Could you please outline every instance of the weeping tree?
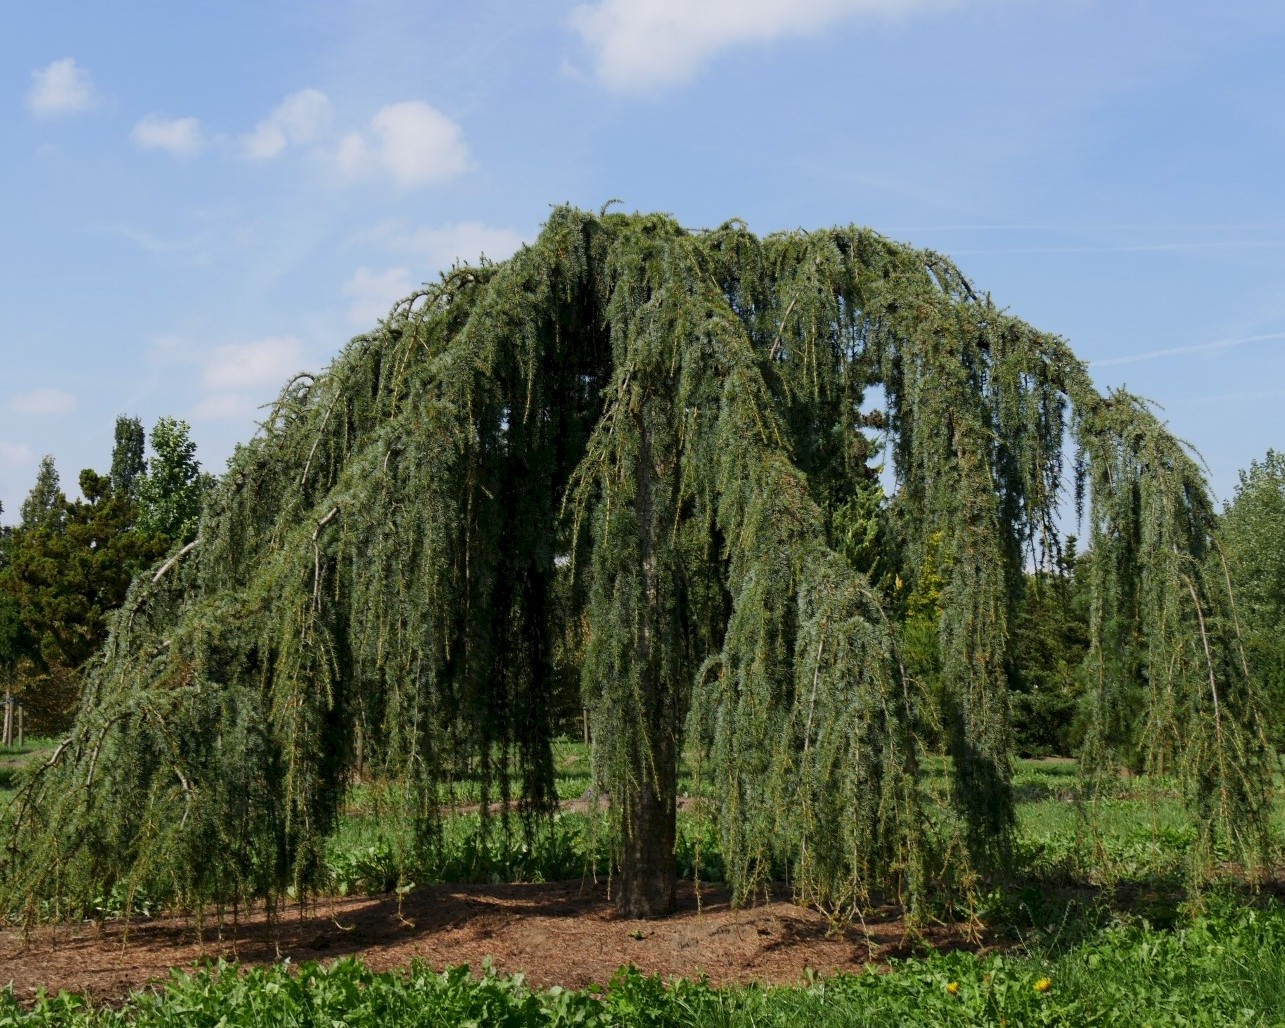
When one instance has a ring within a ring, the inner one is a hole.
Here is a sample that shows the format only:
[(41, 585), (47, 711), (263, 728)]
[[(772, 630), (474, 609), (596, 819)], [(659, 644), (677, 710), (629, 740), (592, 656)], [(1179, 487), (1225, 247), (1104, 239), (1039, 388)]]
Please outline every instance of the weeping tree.
[[(1209, 544), (1215, 519), (1199, 467), (1142, 402), (1126, 393), (1099, 394), (1065, 343), (999, 310), (945, 259), (855, 227), (757, 237), (738, 223), (693, 233), (666, 217), (557, 209), (537, 241), (504, 263), (458, 268), (398, 305), (377, 329), (354, 340), (323, 374), (296, 376), (206, 500), (197, 538), (137, 580), (92, 671), (74, 730), (24, 784), (1, 883), (10, 907), (48, 896), (73, 904), (113, 888), (165, 894), (194, 909), (324, 886), (323, 852), (357, 765), (390, 785), (413, 846), (432, 851), (464, 779), (481, 784), (484, 830), (539, 832), (556, 803), (551, 752), (559, 648), (575, 633), (598, 773), (608, 795), (619, 908), (631, 917), (663, 914), (674, 907), (677, 768), (687, 753), (713, 802), (729, 879), (740, 902), (785, 868), (801, 898), (843, 912), (892, 895), (913, 906), (980, 875), (1003, 873), (1012, 855), (1010, 632), (1026, 569), (1057, 561), (1059, 497), (1069, 479), (1091, 530), (1095, 769), (1123, 739), (1129, 689), (1145, 693), (1143, 745), (1153, 767), (1180, 774), (1207, 856), (1222, 837), (1249, 863), (1263, 855), (1269, 758), (1226, 576)], [(859, 508), (898, 541), (898, 586), (910, 590), (926, 566), (939, 582), (937, 637), (942, 688), (931, 703), (900, 659), (898, 595), (841, 545)], [(947, 807), (929, 816), (918, 770), (919, 728), (932, 717), (948, 741), (955, 781)], [(886, 505), (868, 504), (870, 424), (882, 425), (896, 486)]]

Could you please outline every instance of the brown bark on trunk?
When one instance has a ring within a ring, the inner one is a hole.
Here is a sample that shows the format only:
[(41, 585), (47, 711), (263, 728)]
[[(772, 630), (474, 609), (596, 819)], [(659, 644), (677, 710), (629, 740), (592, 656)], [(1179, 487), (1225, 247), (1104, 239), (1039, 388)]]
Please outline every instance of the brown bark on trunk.
[(655, 918), (674, 912), (677, 875), (675, 851), (676, 827), (676, 732), (672, 683), (664, 681), (657, 649), (657, 622), (660, 615), (660, 589), (657, 547), (659, 532), (653, 496), (657, 483), (646, 411), (638, 417), (640, 443), (637, 470), (636, 511), (643, 594), (639, 633), (635, 656), (641, 675), (647, 741), (635, 748), (632, 760), (637, 787), (624, 800), (624, 838), (622, 842), (621, 879), (616, 908), (624, 915), (633, 918)]
[(633, 918), (654, 918), (668, 915), (675, 910), (677, 874), (675, 851), (676, 832), (675, 769), (672, 751), (667, 760), (656, 754), (656, 782), (647, 777), (625, 813), (625, 834), (622, 844), (620, 888), (616, 898), (617, 908), (622, 915)]

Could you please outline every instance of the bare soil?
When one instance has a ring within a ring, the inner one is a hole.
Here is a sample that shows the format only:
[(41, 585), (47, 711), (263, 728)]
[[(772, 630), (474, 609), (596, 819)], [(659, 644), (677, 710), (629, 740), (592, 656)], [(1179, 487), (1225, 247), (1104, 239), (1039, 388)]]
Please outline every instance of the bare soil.
[[(607, 982), (621, 965), (664, 977), (708, 978), (714, 984), (748, 983), (795, 984), (810, 970), (823, 975), (855, 971), (913, 951), (904, 926), (893, 911), (839, 931), (821, 914), (779, 898), (734, 911), (725, 888), (702, 886), (699, 897), (690, 882), (680, 886), (678, 913), (664, 920), (634, 921), (616, 915), (605, 883), (576, 881), (546, 884), (500, 885), (444, 885), (416, 888), (399, 906), (396, 896), (323, 900), (302, 910), (295, 904), (271, 917), (261, 910), (223, 923), (175, 917), (67, 925), (39, 930), (25, 940), (17, 930), (0, 931), (0, 985), (11, 979), (16, 997), (32, 997), (37, 989), (78, 992), (95, 1002), (116, 1002), (130, 992), (167, 978), (170, 968), (191, 968), (223, 958), (252, 966), (288, 959), (293, 963), (358, 956), (373, 970), (400, 969), (418, 960), (438, 969), (467, 962), (476, 972), (488, 956), (501, 973), (523, 972), (532, 985), (581, 987)], [(982, 944), (944, 926), (919, 937), (915, 946), (980, 949)]]

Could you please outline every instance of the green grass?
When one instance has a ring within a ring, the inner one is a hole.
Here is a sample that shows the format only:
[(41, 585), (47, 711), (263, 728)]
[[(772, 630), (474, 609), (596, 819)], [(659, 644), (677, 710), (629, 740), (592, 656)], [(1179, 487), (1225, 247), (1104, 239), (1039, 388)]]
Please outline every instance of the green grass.
[[(528, 839), (515, 815), (506, 834), (498, 818), (484, 838), (476, 812), (448, 814), (440, 846), (430, 853), (415, 852), (412, 827), (393, 816), (395, 798), (368, 784), (353, 791), (346, 816), (328, 848), (333, 881), (339, 893), (387, 891), (400, 881), (550, 881), (606, 869), (606, 814), (562, 813)], [(1128, 881), (1181, 886), (1195, 835), (1178, 798), (1163, 782), (1158, 788), (1141, 777), (1125, 781), (1098, 803), (1095, 831), (1091, 833), (1075, 800), (1079, 770), (1071, 760), (1018, 761), (1013, 781), (1018, 807), (1018, 876), (1057, 885), (1077, 883), (1100, 887)], [(680, 813), (678, 857), (681, 876), (693, 877), (699, 850), (701, 880), (721, 882), (724, 867), (717, 834), (709, 820), (687, 811)], [(558, 798), (573, 801), (590, 789), (589, 756), (582, 743), (561, 742), (555, 752)], [(943, 802), (949, 789), (948, 760), (928, 758), (924, 773), (930, 801)], [(1275, 839), (1285, 843), (1285, 801), (1277, 803)], [(695, 790), (689, 772), (684, 768), (679, 795)]]
[(390, 819), (347, 818), (327, 848), (327, 868), (337, 894), (388, 892), (408, 882), (538, 882), (573, 878), (607, 866), (596, 839), (605, 837), (601, 830), (595, 838), (589, 814), (557, 814), (549, 824), (539, 824), (529, 838), (517, 822), (507, 830), (496, 820), (484, 835), (478, 813), (454, 814), (444, 819), (441, 843), (424, 852), (413, 846), (411, 830)]
[[(407, 882), (548, 881), (606, 871), (607, 836), (604, 813), (563, 813), (528, 837), (515, 814), (507, 829), (497, 816), (484, 836), (476, 811), (447, 814), (440, 844), (430, 851), (415, 845), (413, 826), (398, 815), (400, 805), (392, 788), (367, 781), (351, 790), (345, 814), (327, 848), (332, 888), (337, 893), (386, 892)], [(1123, 881), (1180, 884), (1195, 834), (1175, 793), (1139, 777), (1126, 781), (1098, 804), (1096, 834), (1089, 833), (1074, 798), (1078, 781), (1077, 764), (1064, 760), (1024, 760), (1016, 762), (1014, 780), (1018, 820), (1018, 870), (1023, 877), (1051, 884), (1111, 885)], [(678, 857), (681, 876), (692, 878), (699, 857), (701, 879), (714, 882), (723, 880), (723, 863), (716, 832), (708, 820), (688, 811), (680, 814)], [(555, 784), (560, 801), (577, 800), (591, 791), (590, 751), (579, 741), (560, 740), (554, 747)], [(20, 761), (36, 759), (56, 741), (32, 737), (21, 751), (0, 750), (0, 811), (12, 796)], [(944, 801), (949, 789), (949, 760), (929, 756), (924, 762), (925, 789), (931, 801)], [(467, 807), (480, 801), (479, 783), (465, 778), (452, 789), (451, 804)], [(1277, 801), (1273, 824), (1278, 847), (1285, 847), (1285, 799)], [(690, 769), (680, 769), (679, 795), (689, 795), (697, 791)]]
[(17, 789), (17, 778), (21, 769), (29, 760), (38, 759), (37, 755), (44, 753), (57, 744), (57, 739), (41, 736), (25, 737), (23, 747), (0, 747), (0, 811), (12, 799)]

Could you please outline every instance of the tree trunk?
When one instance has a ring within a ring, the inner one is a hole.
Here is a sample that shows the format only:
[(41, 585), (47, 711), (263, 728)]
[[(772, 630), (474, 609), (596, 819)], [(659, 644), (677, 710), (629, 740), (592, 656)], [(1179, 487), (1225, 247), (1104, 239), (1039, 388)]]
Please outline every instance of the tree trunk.
[(676, 831), (676, 770), (673, 749), (670, 745), (668, 754), (655, 753), (655, 781), (648, 773), (625, 812), (620, 883), (616, 901), (620, 914), (632, 918), (653, 918), (668, 915), (675, 909), (677, 874), (675, 851)]
[(617, 909), (628, 918), (651, 918), (667, 915), (675, 909), (677, 872), (675, 853), (676, 825), (676, 746), (672, 684), (664, 679), (658, 647), (664, 644), (657, 636), (660, 602), (658, 539), (661, 533), (653, 497), (658, 484), (646, 411), (638, 416), (639, 438), (636, 505), (643, 596), (635, 658), (642, 678), (641, 689), (647, 738), (631, 747), (635, 786), (619, 799), (624, 805), (620, 892), (617, 897)]

